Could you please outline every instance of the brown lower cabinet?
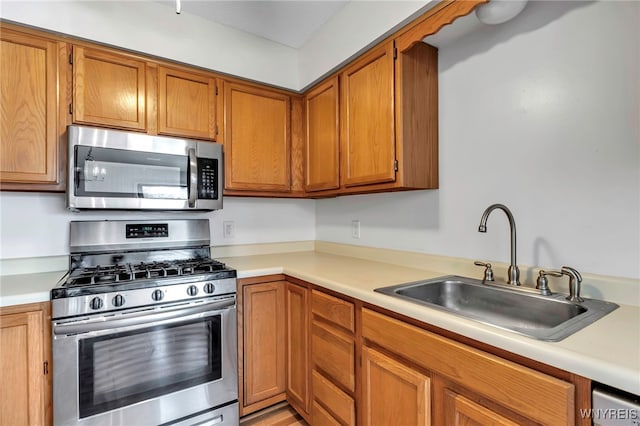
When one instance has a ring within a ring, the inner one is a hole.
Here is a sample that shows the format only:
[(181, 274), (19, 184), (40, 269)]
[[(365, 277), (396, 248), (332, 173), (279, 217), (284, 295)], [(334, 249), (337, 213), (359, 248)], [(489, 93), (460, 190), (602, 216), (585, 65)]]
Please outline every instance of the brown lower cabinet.
[(309, 320), (309, 304), (310, 292), (306, 286), (288, 282), (285, 287), (285, 310), (286, 332), (286, 394), (289, 402), (305, 419), (309, 421), (309, 390), (310, 386), (309, 373), (309, 337), (310, 333)]
[(284, 299), (286, 282), (279, 275), (266, 278), (238, 280), (238, 352), (240, 415), (245, 415), (269, 406), (285, 399), (285, 320)]
[(312, 376), (311, 387), (312, 405), (311, 424), (333, 424), (356, 425), (356, 373), (355, 312), (354, 303), (313, 288), (311, 295), (311, 372)]
[[(240, 377), (245, 414), (286, 398), (297, 412), (313, 425), (587, 425), (589, 421), (579, 416), (579, 409), (590, 408), (590, 380), (398, 315), (288, 276), (279, 275), (239, 281), (241, 297), (239, 313), (246, 325), (241, 331), (244, 341), (263, 346), (255, 353), (247, 344), (239, 354), (245, 375)], [(261, 401), (253, 402), (251, 389), (258, 390), (255, 383), (267, 383), (271, 393), (261, 393)], [(258, 321), (264, 322), (259, 341), (253, 340), (258, 329), (247, 324)], [(281, 334), (276, 330), (282, 322)]]
[(455, 425), (484, 425), (507, 426), (517, 426), (524, 423), (516, 422), (462, 395), (449, 389), (445, 389), (443, 395), (443, 413), (446, 424)]
[[(573, 425), (576, 420), (576, 402), (589, 387), (586, 379), (567, 375), (566, 379), (557, 378), (456, 341), (364, 307), (362, 311), (362, 338), (366, 345), (378, 348), (390, 358), (401, 360), (412, 367), (415, 372), (423, 371), (432, 377), (431, 417), (434, 424), (459, 425), (508, 425), (512, 424)], [(405, 384), (399, 381), (392, 393), (400, 392)], [(419, 413), (422, 401), (412, 406)], [(383, 392), (377, 387), (372, 387), (376, 393)]]
[(424, 426), (431, 425), (430, 395), (431, 397), (430, 378), (423, 374), (410, 368), (399, 361), (383, 354), (374, 349), (365, 346), (362, 351), (362, 420), (362, 424), (367, 426), (378, 425), (390, 425), (394, 424)]
[(52, 424), (51, 378), (49, 374), (49, 368), (51, 356), (50, 302), (11, 306), (0, 308), (0, 426), (28, 425), (37, 426)]

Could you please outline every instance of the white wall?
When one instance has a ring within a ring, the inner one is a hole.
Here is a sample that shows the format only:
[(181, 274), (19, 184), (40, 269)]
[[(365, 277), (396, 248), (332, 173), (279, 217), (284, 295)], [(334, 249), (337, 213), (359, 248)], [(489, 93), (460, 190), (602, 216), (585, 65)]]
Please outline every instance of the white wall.
[(333, 68), (346, 61), (377, 39), (389, 32), (416, 15), (416, 12), (423, 12), (437, 2), (430, 0), (413, 1), (397, 0), (392, 1), (376, 0), (352, 0), (322, 26), (299, 50), (299, 71), (301, 87), (305, 87), (321, 77)]
[[(311, 200), (264, 199), (229, 197), (224, 198), (224, 207), (221, 211), (207, 212), (167, 212), (159, 213), (137, 212), (82, 212), (74, 213), (66, 210), (64, 194), (30, 193), (19, 193), (1, 192), (0, 200), (0, 259), (26, 258), (65, 255), (69, 254), (69, 222), (73, 220), (144, 219), (210, 218), (212, 246), (273, 242), (296, 241), (306, 241), (315, 239), (314, 225), (315, 221), (315, 203)], [(231, 220), (235, 222), (235, 238), (225, 239), (222, 234), (223, 221)]]
[(1, 0), (0, 5), (0, 14), (2, 18), (158, 56), (283, 87), (298, 88), (298, 54), (297, 50), (254, 35), (215, 23), (185, 12), (179, 15), (171, 8), (153, 1), (86, 1), (82, 0), (64, 1), (29, 1)]
[[(317, 201), (316, 239), (470, 258), (509, 262), (508, 224), (503, 212), (496, 211), (489, 217), (487, 234), (476, 232), (481, 215), (488, 205), (500, 201), (512, 209), (517, 223), (519, 264), (552, 267), (571, 265), (584, 272), (640, 278), (640, 82), (640, 2), (531, 2), (520, 16), (502, 26), (486, 27), (439, 50), (440, 190), (347, 197)], [(361, 220), (361, 240), (351, 239), (350, 226), (352, 218)]]

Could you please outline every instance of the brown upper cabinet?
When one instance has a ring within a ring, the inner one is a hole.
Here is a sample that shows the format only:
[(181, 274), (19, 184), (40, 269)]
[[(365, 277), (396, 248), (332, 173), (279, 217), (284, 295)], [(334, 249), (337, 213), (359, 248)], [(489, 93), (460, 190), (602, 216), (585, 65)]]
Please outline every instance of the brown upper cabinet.
[(305, 97), (306, 117), (306, 130), (304, 162), (305, 174), (304, 187), (307, 192), (335, 189), (339, 188), (339, 98), (338, 76), (335, 76), (308, 92)]
[(146, 94), (145, 89), (146, 66), (145, 61), (101, 50), (78, 46), (73, 46), (73, 123), (90, 124), (142, 131), (146, 130), (145, 98)]
[[(421, 41), (401, 50), (396, 47), (397, 42), (408, 43), (404, 40), (399, 39), (386, 42), (374, 48), (350, 64), (337, 75), (317, 86), (306, 95), (306, 114), (305, 189), (311, 198), (344, 194), (416, 189), (433, 189), (438, 187), (437, 50)], [(335, 128), (339, 128), (339, 143), (334, 136)], [(339, 93), (339, 102), (335, 104), (333, 96)]]
[(209, 74), (202, 74), (177, 70), (165, 67), (159, 65), (158, 70), (158, 133), (166, 135), (185, 136), (201, 139), (207, 139), (214, 140), (217, 132), (216, 117), (216, 80)]
[(120, 54), (116, 52), (80, 46), (73, 46), (73, 123), (104, 126), (164, 135), (210, 140), (215, 140), (217, 131), (216, 116), (216, 80), (211, 73), (185, 70), (160, 65), (132, 55)]
[[(2, 96), (0, 178), (3, 190), (64, 190), (66, 125), (73, 123), (109, 127), (147, 133), (219, 141), (225, 145), (225, 195), (279, 197), (324, 197), (359, 193), (438, 188), (438, 135), (437, 50), (421, 41), (488, 0), (448, 1), (442, 2), (305, 93), (298, 94), (147, 56), (1, 22), (2, 39), (0, 84)], [(71, 43), (73, 43), (72, 66), (68, 62)]]
[(291, 97), (281, 92), (263, 89), (252, 85), (224, 81), (223, 140), (226, 158), (225, 177), (225, 189), (245, 191), (289, 192), (291, 188), (291, 141), (290, 130), (291, 108)]
[(0, 128), (0, 181), (3, 189), (30, 190), (59, 189), (61, 184), (61, 160), (58, 147), (61, 133), (64, 129), (64, 123), (60, 124), (58, 91), (59, 83), (64, 94), (64, 78), (60, 73), (59, 60), (61, 52), (65, 56), (66, 44), (44, 37), (12, 30), (3, 25), (0, 28), (1, 45), (0, 50), (0, 85), (1, 103)]
[(394, 118), (393, 43), (387, 43), (367, 53), (345, 69), (341, 74), (342, 87), (341, 142), (342, 182), (345, 187), (395, 181), (395, 145)]

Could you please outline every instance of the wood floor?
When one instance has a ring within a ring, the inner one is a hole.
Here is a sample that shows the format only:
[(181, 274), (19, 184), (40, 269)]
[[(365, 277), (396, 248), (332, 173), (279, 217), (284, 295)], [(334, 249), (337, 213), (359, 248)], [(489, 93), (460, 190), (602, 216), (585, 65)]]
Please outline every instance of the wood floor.
[(301, 416), (294, 411), (287, 403), (268, 408), (259, 412), (242, 418), (240, 421), (240, 426), (308, 426), (308, 425)]

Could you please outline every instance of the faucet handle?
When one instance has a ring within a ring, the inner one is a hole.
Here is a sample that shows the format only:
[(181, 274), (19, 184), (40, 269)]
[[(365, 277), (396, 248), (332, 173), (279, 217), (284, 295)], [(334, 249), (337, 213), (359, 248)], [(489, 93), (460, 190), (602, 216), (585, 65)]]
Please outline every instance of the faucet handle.
[(549, 271), (544, 270), (540, 270), (539, 273), (536, 284), (536, 289), (540, 290), (540, 295), (548, 296), (553, 295), (548, 286), (548, 281), (547, 276), (562, 277), (563, 275), (562, 271), (548, 270)]
[(485, 267), (485, 269), (483, 279), (483, 283), (489, 281), (491, 282), (494, 281), (494, 277), (492, 268), (491, 264), (487, 262), (475, 261), (473, 265)]

